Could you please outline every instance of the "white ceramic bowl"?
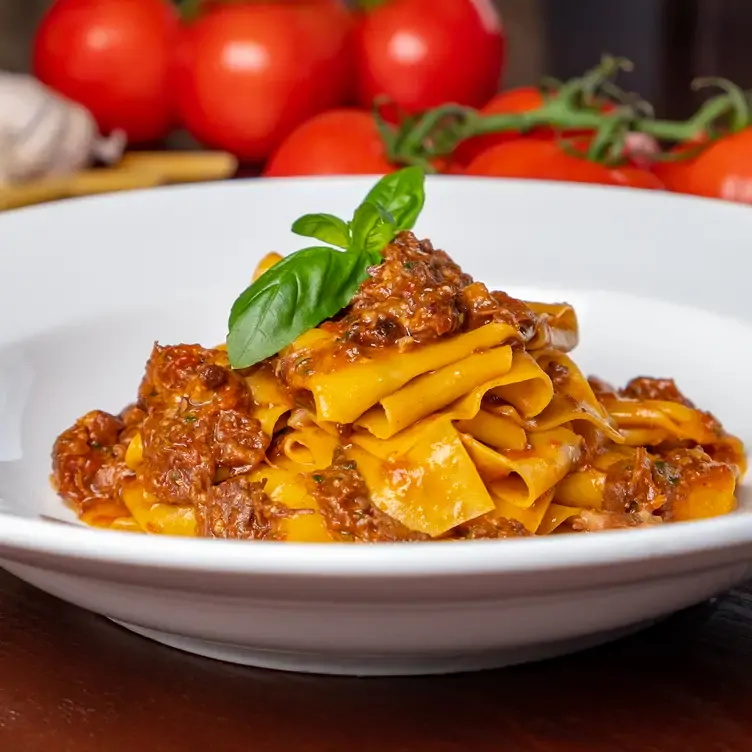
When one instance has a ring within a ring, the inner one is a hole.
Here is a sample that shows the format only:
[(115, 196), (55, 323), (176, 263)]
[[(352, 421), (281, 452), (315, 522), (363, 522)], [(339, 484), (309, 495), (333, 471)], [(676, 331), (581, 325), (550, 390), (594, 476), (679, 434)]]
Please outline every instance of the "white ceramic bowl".
[[(495, 666), (558, 654), (610, 639), (722, 591), (752, 575), (752, 499), (748, 482), (741, 488), (741, 510), (725, 518), (638, 530), (508, 541), (475, 541), (451, 544), (310, 545), (165, 538), (101, 531), (39, 520), (41, 514), (76, 522), (48, 485), (50, 447), (58, 433), (91, 407), (116, 411), (134, 397), (152, 341), (217, 343), (223, 338), (228, 309), (263, 252), (300, 247), (288, 229), (294, 218), (312, 210), (348, 214), (374, 181), (360, 178), (246, 182), (168, 189), (81, 200), (0, 215), (0, 565), (53, 595), (107, 616), (148, 637), (199, 654), (259, 666), (330, 673), (395, 674), (444, 672)], [(582, 344), (573, 356), (586, 371), (620, 383), (637, 374), (674, 375), (691, 398), (717, 414), (728, 428), (752, 445), (752, 301), (750, 297), (752, 209), (646, 192), (537, 183), (443, 178), (429, 180), (427, 207), (417, 229), (491, 286), (544, 300), (568, 299), (580, 315)]]

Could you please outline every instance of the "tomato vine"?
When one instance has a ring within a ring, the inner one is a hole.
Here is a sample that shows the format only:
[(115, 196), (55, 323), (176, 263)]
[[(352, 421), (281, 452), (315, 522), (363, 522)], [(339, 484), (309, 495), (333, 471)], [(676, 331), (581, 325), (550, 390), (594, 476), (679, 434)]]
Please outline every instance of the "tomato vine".
[(449, 104), (427, 111), (418, 116), (405, 118), (397, 125), (386, 122), (380, 113), (383, 102), (376, 107), (375, 115), (389, 159), (395, 164), (419, 165), (429, 172), (435, 171), (432, 162), (438, 158), (451, 156), (460, 143), (474, 137), (510, 131), (523, 135), (541, 127), (548, 127), (560, 132), (574, 130), (592, 132), (587, 152), (577, 151), (578, 155), (605, 165), (617, 165), (626, 162), (625, 144), (630, 133), (644, 134), (661, 142), (680, 143), (690, 142), (703, 132), (708, 139), (691, 149), (654, 155), (654, 161), (669, 161), (691, 158), (718, 138), (746, 127), (752, 120), (749, 95), (725, 79), (698, 79), (693, 86), (697, 89), (712, 85), (723, 89), (722, 93), (709, 99), (686, 121), (658, 120), (647, 102), (625, 92), (616, 85), (617, 74), (632, 69), (629, 60), (605, 55), (600, 63), (581, 77), (542, 90), (543, 102), (541, 107), (526, 112), (485, 115), (472, 108)]

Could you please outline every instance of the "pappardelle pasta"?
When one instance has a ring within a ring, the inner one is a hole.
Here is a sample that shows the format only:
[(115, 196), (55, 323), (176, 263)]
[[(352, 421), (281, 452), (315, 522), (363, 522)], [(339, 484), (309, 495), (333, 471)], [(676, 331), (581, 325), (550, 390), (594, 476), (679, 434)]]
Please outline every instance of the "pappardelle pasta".
[[(403, 230), (391, 239), (346, 308), (300, 335), (278, 353), (247, 368), (232, 369), (226, 347), (205, 348), (198, 345), (154, 346), (135, 402), (118, 415), (91, 411), (58, 438), (53, 451), (53, 482), (60, 495), (76, 508), (82, 521), (99, 527), (168, 535), (305, 542), (419, 541), (503, 538), (645, 526), (718, 516), (736, 509), (735, 488), (746, 468), (744, 448), (714, 417), (690, 404), (670, 379), (635, 378), (621, 390), (584, 376), (569, 355), (578, 339), (576, 315), (570, 305), (520, 301), (471, 279), (443, 252)], [(279, 256), (262, 260), (261, 271), (272, 270)]]

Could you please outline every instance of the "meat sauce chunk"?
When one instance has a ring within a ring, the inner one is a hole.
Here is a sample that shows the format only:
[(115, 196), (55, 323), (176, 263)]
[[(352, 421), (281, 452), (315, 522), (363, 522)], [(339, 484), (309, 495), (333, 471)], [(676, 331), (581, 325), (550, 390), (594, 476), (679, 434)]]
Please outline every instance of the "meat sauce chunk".
[(645, 377), (639, 377), (631, 380), (619, 393), (622, 397), (639, 400), (654, 400), (675, 402), (694, 409), (694, 404), (681, 393), (673, 379), (660, 379)]
[(273, 504), (265, 492), (263, 483), (253, 482), (243, 475), (225, 481), (212, 487), (210, 491), (196, 506), (198, 534), (204, 537), (232, 539), (256, 540), (273, 539), (277, 537), (278, 521), (287, 514), (285, 509)]
[(633, 458), (628, 458), (616, 463), (609, 468), (606, 478), (603, 499), (603, 507), (606, 512), (633, 513), (644, 511), (651, 513), (661, 505), (665, 498), (654, 477), (654, 466), (646, 450), (641, 447), (636, 450)]
[(533, 335), (537, 318), (523, 303), (502, 293), (490, 293), (482, 283), (477, 283), (442, 251), (434, 249), (428, 240), (419, 241), (411, 232), (402, 232), (384, 249), (384, 263), (369, 270), (369, 279), (364, 282), (348, 307), (338, 321), (338, 329), (347, 343), (371, 347), (382, 347), (403, 342), (422, 343), (434, 341), (438, 338), (471, 330), (493, 321), (506, 322), (518, 328), (526, 339)]
[(225, 351), (205, 349), (197, 345), (181, 345), (174, 347), (154, 346), (139, 393), (141, 403), (148, 412), (143, 427), (143, 461), (138, 470), (138, 477), (148, 491), (162, 502), (180, 504), (205, 503), (219, 471), (228, 471), (231, 476), (250, 471), (264, 459), (268, 441), (259, 422), (252, 417), (253, 400), (245, 380), (229, 368)]
[(117, 498), (123, 479), (132, 474), (125, 465), (124, 458), (133, 425), (125, 420), (138, 420), (141, 415), (128, 408), (120, 418), (100, 410), (91, 411), (78, 420), (74, 425), (59, 436), (54, 445), (52, 454), (53, 466), (52, 482), (59, 494), (70, 503), (80, 509), (93, 499)]
[(141, 432), (144, 456), (135, 476), (159, 502), (195, 506), (202, 533), (216, 537), (267, 537), (273, 534), (272, 516), (262, 511), (274, 508), (261, 487), (240, 476), (256, 467), (264, 458), (268, 442), (259, 422), (252, 417), (253, 399), (244, 379), (230, 369), (225, 352), (192, 345), (168, 347), (154, 346), (139, 392), (138, 401), (117, 417), (98, 410), (87, 414), (58, 438), (53, 450), (53, 481), (62, 496), (82, 509), (96, 499), (120, 501), (123, 483), (135, 475), (125, 464), (126, 450), (135, 433)]
[(716, 462), (700, 447), (668, 449), (657, 457), (651, 457), (643, 447), (636, 449), (634, 456), (614, 464), (608, 471), (605, 484), (602, 510), (585, 510), (572, 522), (572, 528), (577, 531), (592, 531), (628, 527), (646, 524), (657, 524), (674, 519), (675, 509), (696, 487), (714, 485), (732, 471), (728, 466)]
[(452, 539), (464, 540), (473, 539), (500, 539), (531, 536), (529, 532), (522, 523), (514, 519), (484, 516), (475, 520), (468, 521), (453, 531)]
[(371, 504), (367, 487), (354, 462), (348, 460), (344, 453), (340, 451), (329, 468), (312, 473), (307, 476), (307, 484), (309, 492), (316, 501), (329, 531), (337, 539), (357, 542), (429, 540), (428, 536), (412, 531)]

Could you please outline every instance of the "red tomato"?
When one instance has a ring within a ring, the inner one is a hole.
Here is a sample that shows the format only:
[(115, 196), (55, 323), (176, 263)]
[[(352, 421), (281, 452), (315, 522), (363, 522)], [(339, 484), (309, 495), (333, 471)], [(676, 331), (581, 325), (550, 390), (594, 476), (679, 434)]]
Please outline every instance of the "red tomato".
[(301, 125), (286, 138), (270, 159), (264, 171), (265, 176), (275, 177), (301, 175), (371, 174), (384, 174), (395, 169), (387, 160), (383, 143), (372, 114), (367, 111), (352, 109), (336, 109), (319, 114)]
[(663, 189), (664, 185), (657, 176), (648, 171), (630, 166), (610, 168), (567, 153), (554, 141), (520, 139), (513, 142), (497, 145), (479, 155), (465, 170), (466, 175), (517, 178), (525, 178), (628, 186), (649, 189)]
[(710, 145), (697, 156), (685, 162), (672, 164), (671, 186), (673, 190), (685, 193), (712, 198), (716, 198), (743, 203), (752, 203), (752, 128), (746, 128), (734, 134), (727, 135)]
[[(650, 167), (651, 171), (659, 177), (668, 190), (675, 192), (684, 192), (686, 188), (689, 174), (695, 163), (697, 157), (691, 157), (671, 162), (651, 162)], [(671, 154), (679, 154), (689, 151), (706, 142), (709, 136), (705, 133), (701, 133), (694, 138), (671, 149)]]
[(408, 112), (417, 112), (450, 102), (476, 107), (484, 105), (498, 89), (505, 57), (505, 41), (501, 19), (490, 0), (430, 0), (390, 0), (361, 17), (355, 35), (358, 76), (359, 99), (363, 106), (370, 107), (375, 97), (383, 95)]
[(177, 54), (176, 93), (180, 114), (185, 125), (194, 137), (208, 146), (226, 149), (247, 162), (263, 161), (294, 128), (318, 112), (339, 104), (346, 99), (350, 88), (352, 68), (349, 59), (349, 15), (335, 3), (303, 1), (282, 4), (267, 2), (213, 6), (184, 31)]
[(57, 0), (46, 13), (38, 29), (33, 45), (33, 71), (41, 81), (89, 109), (95, 117), (102, 132), (107, 133), (119, 128), (125, 130), (131, 142), (143, 142), (163, 138), (174, 122), (169, 83), (170, 67), (178, 30), (178, 20), (174, 9), (165, 0)]
[[(660, 162), (652, 164), (650, 168), (653, 173), (659, 177), (665, 185), (668, 190), (675, 192), (686, 192), (690, 173), (693, 169), (696, 158), (688, 158), (673, 162)], [(677, 151), (684, 151), (680, 147)]]
[[(264, 176), (275, 177), (306, 175), (382, 174), (395, 171), (398, 167), (388, 161), (384, 144), (371, 111), (343, 108), (328, 111), (315, 116), (301, 125), (290, 134), (272, 155), (263, 172)], [(433, 160), (434, 170), (446, 174), (463, 174), (462, 168), (448, 158), (437, 158)]]

